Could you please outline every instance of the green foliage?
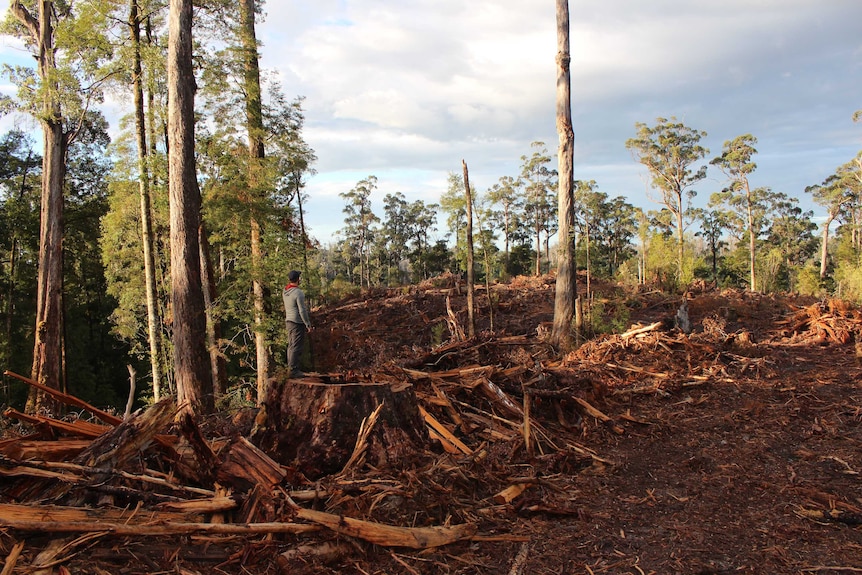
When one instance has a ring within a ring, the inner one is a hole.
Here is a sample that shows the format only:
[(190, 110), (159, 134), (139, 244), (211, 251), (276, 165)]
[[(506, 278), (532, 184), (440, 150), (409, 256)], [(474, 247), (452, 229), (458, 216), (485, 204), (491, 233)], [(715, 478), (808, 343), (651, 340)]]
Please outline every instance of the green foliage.
[(431, 331), (431, 343), (432, 347), (440, 346), (444, 341), (444, 337), (447, 331), (447, 324), (444, 322), (438, 322), (432, 326)]
[(849, 262), (842, 262), (837, 267), (834, 275), (837, 286), (836, 295), (840, 298), (862, 304), (862, 266), (853, 264)]
[(257, 390), (256, 384), (243, 381), (229, 387), (223, 395), (217, 399), (216, 408), (220, 411), (233, 412), (245, 408), (253, 408), (257, 405), (254, 399)]
[(588, 316), (590, 328), (593, 334), (601, 334), (620, 333), (626, 331), (630, 325), (630, 312), (627, 306), (624, 305), (622, 296), (613, 300), (607, 299), (594, 299), (589, 302), (586, 312)]
[(441, 209), (447, 216), (447, 225), (450, 234), (454, 239), (454, 259), (458, 268), (463, 270), (466, 266), (466, 199), (464, 183), (462, 174), (451, 172), (448, 175), (448, 186), (446, 192), (441, 195), (439, 204)]
[[(434, 245), (423, 254), (414, 267), (414, 279), (418, 281), (439, 275), (445, 272), (454, 269), (454, 260), (452, 251), (449, 248), (445, 240), (438, 240)], [(421, 268), (421, 274), (418, 273)]]
[(677, 291), (683, 283), (679, 275), (679, 265), (677, 255), (677, 246), (674, 240), (661, 234), (655, 234), (649, 238), (646, 260), (646, 273), (645, 280), (647, 284), (655, 286), (659, 289), (672, 293)]
[[(33, 319), (35, 315), (36, 264), (39, 248), (38, 244), (40, 211), (41, 157), (33, 150), (34, 142), (23, 132), (14, 130), (0, 137), (0, 327), (0, 365), (12, 372), (29, 375), (33, 346)], [(3, 389), (0, 402), (11, 403), (24, 396), (28, 390), (11, 380)]]
[(589, 270), (592, 277), (612, 278), (618, 266), (635, 253), (631, 243), (637, 229), (636, 209), (621, 196), (610, 200), (605, 193), (597, 191), (597, 184), (593, 181), (585, 182), (577, 182), (575, 194), (575, 204), (576, 208), (575, 221), (579, 230), (576, 248), (576, 258), (579, 268)]
[(828, 294), (825, 283), (820, 277), (819, 270), (815, 265), (809, 265), (802, 268), (797, 276), (796, 291), (802, 295), (816, 296), (824, 299)]
[(522, 275), (532, 275), (536, 257), (535, 252), (529, 245), (519, 244), (511, 249), (509, 263), (509, 271), (513, 276)]
[(66, 360), (69, 389), (77, 396), (102, 406), (112, 406), (119, 409), (124, 406), (127, 393), (126, 347), (110, 336), (111, 325), (108, 319), (117, 302), (106, 296), (107, 285), (98, 238), (102, 218), (108, 211), (107, 178), (111, 164), (105, 152), (108, 144), (106, 123), (99, 117), (86, 124), (69, 150), (68, 160), (66, 223), (64, 241), (64, 267)]
[(719, 270), (719, 285), (722, 287), (735, 288), (744, 288), (748, 286), (749, 263), (749, 256), (748, 243), (741, 242), (737, 245), (737, 249), (725, 252), (722, 258), (722, 264)]
[(350, 191), (339, 194), (346, 202), (343, 212), (346, 216), (344, 220), (345, 226), (340, 233), (344, 239), (342, 251), (348, 264), (349, 278), (355, 271), (360, 286), (371, 287), (371, 254), (377, 232), (376, 225), (380, 220), (373, 212), (371, 208), (371, 196), (377, 188), (377, 177), (372, 175), (360, 181)]
[(620, 264), (614, 277), (621, 286), (630, 289), (636, 288), (639, 284), (639, 263), (638, 258), (630, 258)]
[(349, 281), (341, 277), (336, 277), (329, 285), (325, 294), (327, 301), (334, 303), (341, 300), (356, 296), (361, 292), (361, 288)]

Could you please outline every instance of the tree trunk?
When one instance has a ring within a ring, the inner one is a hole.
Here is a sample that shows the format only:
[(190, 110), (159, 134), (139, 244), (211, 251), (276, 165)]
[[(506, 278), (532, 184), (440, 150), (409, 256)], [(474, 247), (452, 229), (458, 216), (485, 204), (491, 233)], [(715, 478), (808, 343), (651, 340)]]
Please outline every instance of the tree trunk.
[(589, 223), (588, 219), (585, 223), (585, 231), (584, 236), (586, 255), (586, 290), (585, 294), (587, 299), (590, 299), (591, 289), (591, 268), (590, 245), (590, 232)]
[(307, 282), (309, 277), (308, 270), (308, 244), (304, 218), (304, 209), (300, 182), (301, 175), (300, 171), (295, 173), (296, 189), (296, 194), (302, 246), (302, 251), (303, 267), (302, 272)]
[(262, 176), (265, 151), (263, 140), (264, 128), (263, 124), (259, 64), (255, 25), (255, 0), (241, 0), (240, 5), (242, 23), (241, 40), (244, 57), (244, 84), (246, 119), (249, 147), (248, 182), (251, 194), (250, 201), (250, 218), (253, 297), (254, 303), (255, 342), (257, 366), (257, 383), (258, 397), (264, 397), (266, 385), (269, 379), (270, 358), (265, 330), (265, 299), (261, 265), (262, 261), (261, 234), (260, 222), (256, 214), (259, 197), (263, 188)]
[(745, 180), (745, 185), (747, 201), (747, 214), (749, 231), (750, 267), (750, 288), (752, 292), (756, 291), (756, 278), (755, 273), (756, 255), (755, 251), (756, 241), (754, 226), (754, 219), (752, 207), (752, 202), (750, 188), (747, 178)]
[(192, 0), (170, 0), (168, 59), (168, 120), (171, 253), (174, 357), (178, 404), (188, 403), (192, 413), (210, 412), (213, 404), (211, 373), (205, 345), (206, 321), (201, 279), (198, 233), (201, 221), (201, 197), (196, 178), (194, 147), (194, 94), (195, 80), (192, 68)]
[(505, 273), (507, 277), (510, 272), (510, 216), (508, 203), (504, 207), (504, 267)]
[(163, 373), (161, 320), (158, 307), (155, 272), (154, 238), (152, 218), (150, 180), (148, 161), (148, 154), (143, 96), (140, 38), (140, 21), (141, 15), (137, 0), (130, 0), (130, 32), (134, 50), (133, 71), (133, 81), (135, 116), (135, 128), (137, 137), (142, 238), (143, 249), (148, 329), (152, 378), (153, 399), (157, 403), (161, 398)]
[(572, 236), (574, 228), (574, 212), (573, 157), (574, 135), (571, 117), (569, 14), (568, 0), (556, 0), (557, 37), (558, 41), (557, 68), (556, 122), (559, 139), (558, 162), (558, 195), (559, 245), (552, 341), (559, 348), (569, 348), (572, 344), (572, 322), (574, 315), (575, 300), (577, 296), (576, 273), (572, 242)]
[(677, 225), (678, 259), (678, 281), (680, 285), (682, 284), (684, 271), (684, 235), (683, 212), (683, 205), (682, 190), (678, 190), (676, 193), (677, 203), (676, 215)]
[(820, 278), (822, 279), (826, 277), (828, 253), (829, 228), (833, 219), (832, 214), (830, 213), (823, 225), (821, 251), (820, 274)]
[[(428, 435), (419, 411), (413, 386), (370, 383), (327, 384), (311, 379), (289, 379), (285, 377), (272, 380), (251, 434), (252, 442), (273, 459), (283, 465), (295, 467), (311, 480), (342, 471), (354, 454), (364, 422), (366, 449), (359, 459), (377, 467), (388, 467), (404, 457), (413, 457), (427, 448)], [(380, 406), (380, 411), (374, 424), (370, 417)]]
[(212, 261), (206, 227), (202, 224), (199, 231), (199, 240), (203, 293), (206, 312), (206, 346), (209, 352), (210, 370), (212, 375), (214, 396), (218, 398), (225, 394), (227, 389), (227, 362), (219, 347), (219, 341), (221, 337), (221, 324), (213, 312), (217, 290), (214, 269)]
[(466, 249), (467, 247), (466, 260), (467, 270), (466, 270), (468, 322), (468, 337), (471, 338), (475, 337), (475, 321), (474, 306), (475, 302), (474, 295), (474, 259), (472, 201), (472, 195), (469, 181), (468, 168), (465, 160), (462, 159), (463, 175), (466, 197)]
[(535, 217), (536, 217), (535, 227), (536, 243), (535, 275), (538, 278), (541, 274), (541, 223), (539, 211), (540, 210), (536, 209)]
[[(32, 379), (55, 389), (62, 389), (62, 344), (63, 218), (64, 206), (63, 189), (67, 142), (64, 132), (56, 75), (53, 17), (54, 11), (53, 2), (42, 0), (38, 5), (38, 20), (18, 0), (10, 3), (10, 12), (27, 28), (38, 51), (37, 60), (43, 98), (40, 122), (43, 130), (43, 158), (40, 219), (40, 245), (38, 267), (34, 354), (31, 373)], [(27, 411), (33, 412), (44, 406), (50, 407), (48, 397), (32, 389), (27, 401)]]

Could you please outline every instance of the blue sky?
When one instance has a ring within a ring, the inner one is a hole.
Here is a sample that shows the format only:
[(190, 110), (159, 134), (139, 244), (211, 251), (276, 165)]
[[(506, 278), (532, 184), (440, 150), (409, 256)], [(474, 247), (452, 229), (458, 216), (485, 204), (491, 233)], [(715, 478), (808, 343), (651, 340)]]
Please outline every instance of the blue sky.
[[(516, 176), (532, 141), (543, 141), (555, 158), (555, 71), (556, 39), (554, 2), (547, 0), (268, 0), (265, 21), (259, 25), (263, 68), (279, 79), (288, 97), (305, 96), (306, 139), (318, 155), (317, 174), (309, 182), (308, 222), (314, 235), (325, 244), (344, 223), (339, 195), (370, 174), (379, 178), (375, 206), (380, 215), (385, 194), (402, 191), (409, 200), (435, 202), (446, 189), (448, 172), (460, 172), (462, 159), (468, 162), (472, 187), (483, 193), (502, 176)], [(821, 182), (862, 148), (862, 125), (851, 122), (852, 112), (862, 108), (862, 3), (857, 0), (651, 0), (570, 0), (575, 178), (595, 180), (602, 192), (654, 210), (646, 172), (625, 147), (638, 121), (653, 125), (657, 117), (676, 117), (690, 127), (707, 132), (708, 160), (720, 154), (723, 142), (749, 132), (758, 139), (757, 169), (751, 182), (799, 198), (807, 209), (822, 213), (804, 193), (804, 187)], [(710, 167), (708, 179), (696, 187), (701, 202), (724, 185), (720, 173)], [(22, 56), (9, 39), (0, 39), (0, 61)], [(444, 218), (439, 218), (440, 237), (445, 233)]]

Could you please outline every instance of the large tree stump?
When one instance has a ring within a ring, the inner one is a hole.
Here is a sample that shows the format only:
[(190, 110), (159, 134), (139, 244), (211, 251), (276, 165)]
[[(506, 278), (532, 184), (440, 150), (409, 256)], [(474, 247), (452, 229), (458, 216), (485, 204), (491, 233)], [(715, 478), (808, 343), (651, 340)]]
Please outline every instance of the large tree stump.
[(342, 471), (354, 452), (363, 421), (382, 405), (373, 427), (366, 433), (364, 461), (378, 468), (425, 450), (429, 436), (419, 411), (414, 388), (408, 383), (325, 383), (313, 378), (298, 379), (276, 378), (271, 381), (251, 434), (251, 441), (271, 458), (283, 465), (293, 467), (311, 480)]

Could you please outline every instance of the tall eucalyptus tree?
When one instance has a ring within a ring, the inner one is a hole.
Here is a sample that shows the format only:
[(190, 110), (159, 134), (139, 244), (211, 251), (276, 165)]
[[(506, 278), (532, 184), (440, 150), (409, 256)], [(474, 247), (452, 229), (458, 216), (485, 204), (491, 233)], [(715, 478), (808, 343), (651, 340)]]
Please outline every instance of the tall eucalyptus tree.
[(689, 201), (697, 194), (691, 187), (706, 177), (706, 166), (695, 167), (696, 163), (703, 159), (709, 151), (699, 143), (708, 134), (688, 127), (674, 118), (667, 119), (659, 117), (653, 127), (640, 122), (636, 123), (636, 137), (626, 140), (626, 146), (641, 163), (646, 166), (651, 176), (651, 185), (661, 193), (661, 202), (671, 213), (675, 220), (677, 236), (677, 257), (678, 281), (683, 280), (685, 219)]
[(372, 175), (357, 183), (350, 191), (338, 194), (347, 202), (343, 210), (346, 215), (344, 221), (346, 225), (343, 231), (346, 246), (352, 261), (356, 262), (359, 273), (359, 285), (365, 285), (371, 288), (371, 277), (370, 262), (375, 226), (379, 219), (372, 210), (371, 203), (371, 195), (377, 188), (377, 177)]
[(530, 156), (522, 156), (521, 178), (525, 195), (525, 218), (531, 227), (536, 246), (535, 275), (541, 275), (542, 247), (542, 234), (545, 233), (545, 247), (547, 247), (550, 237), (556, 229), (556, 224), (554, 220), (556, 213), (556, 207), (552, 193), (555, 186), (556, 170), (549, 167), (551, 159), (543, 142), (534, 142), (530, 145), (534, 151)]
[[(36, 63), (36, 72), (23, 66), (11, 70), (12, 79), (19, 87), (18, 97), (21, 107), (38, 119), (43, 135), (42, 174), (38, 268), (36, 296), (35, 339), (31, 372), (31, 378), (54, 389), (63, 387), (63, 271), (64, 186), (68, 146), (75, 137), (91, 101), (98, 101), (101, 97), (100, 81), (92, 77), (93, 69), (81, 64), (81, 51), (60, 42), (81, 41), (76, 37), (86, 33), (86, 29), (76, 27), (72, 5), (45, 0), (26, 5), (18, 0), (11, 0), (9, 14), (14, 21), (13, 33), (22, 38), (31, 51)], [(33, 388), (27, 403), (27, 411), (33, 411), (52, 402), (47, 396)]]
[(745, 214), (748, 228), (749, 246), (750, 291), (757, 291), (755, 269), (756, 256), (755, 209), (755, 198), (750, 185), (749, 178), (756, 168), (756, 164), (752, 160), (752, 156), (758, 152), (754, 147), (757, 142), (756, 138), (750, 134), (746, 134), (729, 141), (724, 142), (722, 154), (709, 163), (718, 167), (730, 180), (729, 185), (719, 195), (725, 203), (738, 206)]
[(168, 56), (168, 121), (171, 248), (174, 363), (176, 378), (178, 404), (183, 405), (188, 401), (188, 407), (193, 413), (209, 412), (213, 407), (213, 384), (205, 338), (206, 330), (206, 313), (201, 278), (199, 231), (201, 223), (201, 197), (196, 174), (194, 130), (194, 76), (192, 64), (192, 0), (170, 0)]
[(504, 176), (488, 190), (486, 195), (489, 202), (498, 208), (491, 211), (488, 219), (499, 225), (502, 232), (504, 245), (504, 258), (503, 265), (505, 272), (509, 274), (509, 260), (510, 248), (514, 231), (519, 224), (521, 218), (520, 209), (523, 202), (519, 189), (520, 182), (510, 176)]

